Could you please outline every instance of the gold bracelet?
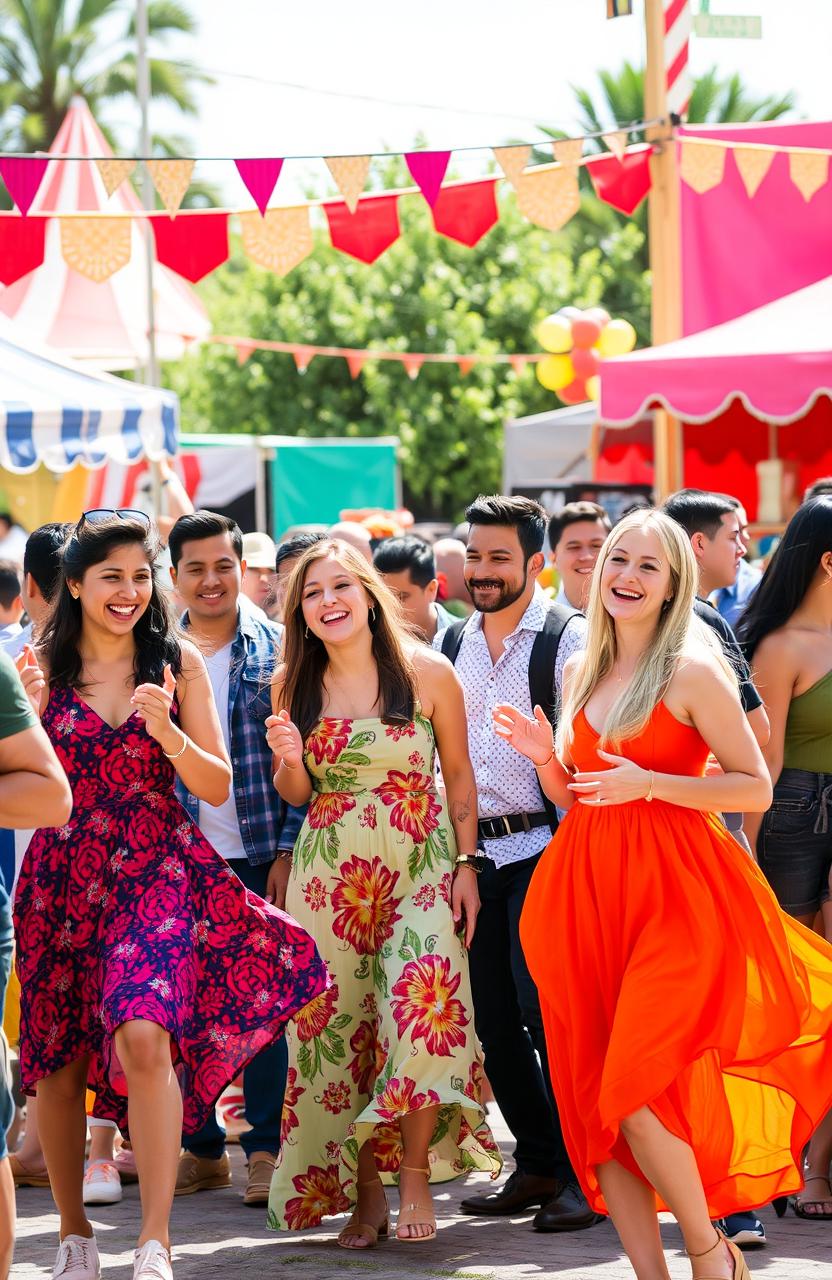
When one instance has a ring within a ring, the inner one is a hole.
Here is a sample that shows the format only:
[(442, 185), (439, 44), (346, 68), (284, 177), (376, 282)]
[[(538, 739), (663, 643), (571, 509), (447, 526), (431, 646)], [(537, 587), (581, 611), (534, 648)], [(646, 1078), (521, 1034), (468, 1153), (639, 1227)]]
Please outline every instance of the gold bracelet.
[(645, 801), (649, 803), (653, 801), (654, 772), (651, 769), (650, 774), (650, 780), (649, 787), (647, 793), (645, 797)]
[(163, 755), (170, 760), (175, 760), (181, 757), (184, 753), (189, 743), (189, 739), (184, 731), (180, 730), (183, 734), (183, 745), (177, 753), (170, 754), (163, 751)]

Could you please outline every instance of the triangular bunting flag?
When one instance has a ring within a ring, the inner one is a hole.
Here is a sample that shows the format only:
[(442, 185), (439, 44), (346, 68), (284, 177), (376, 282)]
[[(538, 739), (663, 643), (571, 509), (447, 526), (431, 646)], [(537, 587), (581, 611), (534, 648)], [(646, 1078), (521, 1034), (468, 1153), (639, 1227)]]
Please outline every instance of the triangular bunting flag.
[(136, 159), (101, 158), (94, 161), (103, 182), (108, 197), (112, 196), (125, 179), (129, 177), (136, 167)]
[(681, 163), (680, 170), (682, 179), (699, 194), (703, 194), (723, 182), (726, 152), (724, 147), (710, 143), (695, 142), (686, 138), (681, 141)]
[(774, 158), (775, 152), (755, 147), (734, 147), (733, 152), (733, 157), (749, 198), (753, 198), (770, 168)]
[(355, 213), (359, 198), (365, 188), (370, 168), (370, 156), (340, 156), (326, 158), (326, 163), (339, 191), (351, 213)]
[(531, 153), (531, 145), (518, 145), (493, 148), (494, 157), (510, 184), (516, 188), (518, 181), (529, 161)]
[(560, 229), (580, 209), (580, 200), (577, 175), (577, 170), (573, 168), (545, 168), (527, 172), (521, 177), (517, 190), (517, 204), (524, 216), (537, 225), (553, 231)]
[(129, 218), (93, 218), (74, 217), (59, 219), (62, 257), (68, 267), (96, 283), (103, 282), (129, 263), (131, 255), (132, 223)]
[(0, 173), (11, 198), (21, 214), (26, 216), (36, 195), (49, 160), (38, 156), (27, 156), (23, 157), (7, 157), (0, 159)]
[(145, 161), (155, 188), (169, 216), (175, 218), (189, 185), (195, 164), (193, 159), (160, 159)]
[(458, 367), (462, 376), (467, 376), (478, 363), (477, 359), (468, 357), (460, 357), (457, 361)]
[(234, 161), (246, 189), (254, 200), (261, 215), (265, 215), (268, 203), (273, 193), (284, 163), (283, 158), (265, 158), (261, 159), (239, 159)]
[(308, 206), (291, 208), (270, 209), (263, 216), (252, 211), (240, 214), (240, 223), (244, 250), (251, 261), (281, 276), (285, 275), (306, 258), (314, 248)]
[(41, 218), (24, 219), (14, 213), (0, 214), (0, 284), (11, 285), (41, 265), (44, 259), (45, 235), (49, 220)]
[(399, 238), (398, 198), (395, 194), (363, 199), (352, 214), (344, 202), (325, 203), (323, 207), (329, 224), (331, 242), (334, 248), (347, 253), (365, 263), (372, 263)]
[(346, 355), (346, 362), (351, 376), (354, 380), (359, 376), (366, 360), (366, 355), (357, 352)]
[(424, 357), (421, 355), (405, 355), (402, 359), (402, 363), (407, 373), (408, 377), (412, 380), (416, 379), (424, 362)]
[(243, 366), (248, 360), (257, 348), (251, 343), (238, 342), (236, 345), (236, 356), (238, 365)]
[(626, 215), (631, 215), (650, 190), (652, 183), (650, 164), (652, 148), (648, 145), (630, 150), (620, 161), (610, 152), (589, 159), (586, 166), (598, 197)]
[(829, 155), (823, 152), (796, 151), (789, 153), (789, 166), (790, 178), (807, 203), (827, 183), (829, 176)]
[(553, 152), (556, 161), (566, 167), (574, 167), (579, 164), (583, 153), (583, 138), (557, 140), (553, 141)]
[(515, 375), (520, 376), (524, 373), (528, 362), (525, 357), (518, 355), (511, 355), (509, 358), (509, 363)]
[(620, 160), (624, 155), (627, 145), (627, 130), (619, 130), (612, 132), (603, 134), (602, 139), (610, 151)]
[(498, 221), (499, 213), (496, 201), (496, 179), (446, 186), (441, 189), (432, 210), (433, 223), (437, 232), (472, 248)]
[(305, 373), (315, 353), (314, 347), (300, 345), (292, 349), (292, 354), (299, 374)]
[(435, 204), (450, 160), (451, 151), (434, 152), (428, 151), (405, 153), (405, 160), (409, 171), (413, 179), (419, 187), (426, 201), (432, 208)]
[(158, 261), (189, 281), (196, 283), (227, 260), (229, 255), (228, 232), (228, 214), (224, 212), (205, 212), (195, 216), (184, 215), (178, 222), (161, 214), (149, 215), (154, 234)]

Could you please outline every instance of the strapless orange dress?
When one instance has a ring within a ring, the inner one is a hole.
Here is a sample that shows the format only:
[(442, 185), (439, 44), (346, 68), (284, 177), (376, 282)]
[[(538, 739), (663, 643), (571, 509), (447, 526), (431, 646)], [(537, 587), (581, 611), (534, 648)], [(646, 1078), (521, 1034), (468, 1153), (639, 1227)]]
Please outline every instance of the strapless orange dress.
[[(662, 802), (641, 801), (613, 807), (573, 805), (544, 853), (530, 885), (521, 922), (521, 941), (541, 998), (550, 1066), (568, 1152), (591, 1206), (606, 1213), (596, 1167), (613, 1158), (642, 1178), (620, 1130), (621, 1120), (646, 1105), (670, 1131), (693, 1147), (712, 1217), (758, 1206), (801, 1186), (801, 1150), (832, 1104), (832, 947), (783, 913), (758, 867), (715, 816)], [(658, 704), (645, 730), (617, 753), (659, 772), (702, 777), (709, 753), (703, 738)], [(577, 717), (571, 754), (580, 771), (605, 767), (597, 756), (598, 736), (581, 711)]]

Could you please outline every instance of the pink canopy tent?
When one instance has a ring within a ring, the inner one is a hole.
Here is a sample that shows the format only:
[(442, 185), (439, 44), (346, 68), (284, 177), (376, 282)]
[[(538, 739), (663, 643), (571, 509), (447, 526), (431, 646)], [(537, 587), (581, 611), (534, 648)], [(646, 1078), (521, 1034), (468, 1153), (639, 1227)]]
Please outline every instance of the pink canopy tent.
[[(758, 513), (758, 464), (779, 457), (791, 479), (795, 495), (820, 474), (832, 472), (832, 276), (730, 321), (681, 340), (601, 362), (600, 420), (605, 427), (625, 427), (640, 422), (649, 408), (662, 406), (683, 423), (684, 479), (687, 485), (730, 491), (742, 499), (753, 519)], [(641, 447), (646, 456), (652, 445), (646, 439)]]
[[(54, 219), (47, 225), (44, 264), (0, 292), (0, 310), (13, 319), (27, 337), (99, 368), (113, 370), (134, 368), (148, 362), (146, 241), (142, 222), (133, 220), (130, 262), (103, 283), (96, 283), (66, 266), (61, 251), (59, 222)], [(106, 210), (115, 213), (140, 211), (142, 206), (128, 180), (109, 198), (96, 165), (83, 161), (51, 161), (29, 213)], [(207, 336), (211, 327), (204, 307), (190, 287), (169, 269), (157, 263), (153, 266), (153, 277), (157, 357), (163, 361), (181, 357), (188, 342)], [(106, 157), (112, 154), (84, 99), (75, 96), (49, 153)]]

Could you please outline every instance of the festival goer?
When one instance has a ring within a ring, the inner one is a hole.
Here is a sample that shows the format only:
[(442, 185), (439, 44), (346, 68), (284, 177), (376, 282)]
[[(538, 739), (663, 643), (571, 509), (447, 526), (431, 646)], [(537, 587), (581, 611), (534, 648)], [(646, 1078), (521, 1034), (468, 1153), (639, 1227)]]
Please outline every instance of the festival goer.
[[(769, 568), (744, 617), (739, 634), (763, 695), (772, 730), (763, 752), (773, 784), (773, 801), (765, 815), (746, 815), (746, 833), (757, 851), (758, 860), (783, 909), (811, 929), (822, 908), (826, 938), (832, 941), (832, 906), (830, 902), (830, 874), (832, 870), (832, 840), (828, 812), (832, 799), (832, 494), (811, 499), (792, 516)], [(799, 1217), (832, 1219), (832, 1189), (828, 1180), (832, 1155), (832, 1118), (828, 1118), (809, 1143), (805, 1178), (808, 1194), (793, 1199), (795, 1211)]]
[(542, 681), (541, 697), (553, 710), (566, 657), (583, 645), (585, 622), (581, 615), (549, 602), (535, 582), (544, 562), (545, 510), (536, 502), (523, 497), (481, 496), (465, 511), (470, 526), (465, 575), (476, 613), (442, 634), (435, 643), (454, 663), (464, 691), (469, 750), (478, 787), (478, 838), (486, 853), (479, 882), (481, 909), (470, 957), (476, 1030), (483, 1046), (485, 1071), (504, 1118), (515, 1140), (515, 1170), (499, 1191), (468, 1197), (460, 1205), (465, 1213), (507, 1215), (539, 1205), (534, 1221), (536, 1231), (566, 1231), (592, 1226), (597, 1220), (578, 1186), (565, 1149), (547, 1067), (545, 1040), (538, 996), (520, 947), (519, 920), (531, 876), (558, 820), (554, 809), (548, 809), (532, 766), (494, 738), (491, 719), (494, 705), (510, 699), (532, 711), (530, 683)]
[(442, 604), (456, 617), (466, 617), (472, 612), (472, 605), (465, 581), (465, 569), (466, 543), (455, 537), (439, 538), (433, 545), (434, 556), (437, 574), (444, 578), (447, 594)]
[(14, 522), (8, 511), (0, 511), (0, 559), (13, 561), (17, 566), (21, 566), (27, 536), (24, 530)]
[(134, 1261), (135, 1280), (170, 1280), (169, 1223), (182, 1129), (198, 1130), (224, 1087), (250, 1059), (281, 1033), (288, 1018), (324, 990), (326, 976), (311, 939), (295, 923), (249, 893), (200, 834), (173, 794), (175, 776), (203, 801), (220, 805), (227, 795), (231, 773), (202, 658), (189, 642), (179, 640), (152, 568), (158, 545), (149, 519), (138, 512), (83, 515), (63, 551), (63, 578), (55, 606), (41, 636), (41, 666), (24, 666), (21, 676), (72, 785), (75, 806), (68, 824), (39, 828), (27, 850), (14, 904), (21, 992), (20, 1067), (22, 1089), (37, 1092), (40, 1134), (61, 1225), (54, 1276), (94, 1280), (100, 1272), (96, 1242), (82, 1202), (86, 1088), (95, 1092), (97, 1113), (129, 1129), (138, 1168), (142, 1200), (142, 1224)]
[(275, 606), (274, 617), (282, 623), (286, 591), (291, 574), (303, 553), (324, 538), (323, 534), (314, 532), (302, 531), (284, 540), (277, 546), (275, 556)]
[(274, 580), (276, 547), (270, 536), (262, 532), (250, 532), (243, 535), (243, 543), (242, 558), (245, 562), (245, 572), (243, 576), (242, 591), (248, 599), (268, 616), (274, 595)]
[(364, 556), (368, 563), (372, 564), (373, 553), (372, 546), (372, 539), (369, 531), (364, 525), (354, 521), (341, 521), (332, 525), (328, 531), (327, 537), (341, 540), (351, 546)]
[(386, 539), (376, 548), (373, 560), (374, 566), (399, 601), (406, 620), (417, 629), (424, 640), (431, 644), (436, 635), (456, 620), (437, 600), (438, 584), (433, 549), (428, 543), (411, 534)]
[(586, 608), (592, 573), (598, 555), (611, 526), (609, 518), (603, 507), (593, 502), (582, 501), (567, 504), (549, 520), (548, 535), (552, 562), (561, 579), (555, 602), (584, 612)]
[[(334, 983), (327, 993), (301, 1014), (287, 1033), (290, 1063), (281, 1149), (270, 1192), (270, 1222), (274, 1227), (305, 1228), (356, 1205), (337, 1242), (350, 1250), (371, 1247), (388, 1231), (388, 1208), (380, 1175), (398, 1175), (400, 1196), (397, 1239), (422, 1242), (437, 1234), (429, 1181), (443, 1181), (476, 1168), (496, 1173), (502, 1163), (484, 1118), (480, 1095), (481, 1072), (472, 1022), (467, 956), (477, 919), (476, 790), (466, 742), (462, 691), (450, 665), (408, 633), (393, 595), (359, 553), (339, 540), (326, 540), (304, 553), (292, 576), (286, 602), (285, 663), (276, 670), (268, 737), (275, 756), (275, 786), (286, 801), (310, 806), (294, 855), (286, 904), (315, 936)], [(439, 753), (448, 807), (436, 789), (433, 764)]]
[(750, 563), (748, 557), (750, 538), (748, 517), (742, 502), (730, 495), (717, 495), (723, 497), (730, 503), (736, 512), (739, 526), (739, 541), (743, 557), (739, 560), (735, 582), (719, 589), (711, 594), (711, 602), (728, 624), (735, 630), (740, 618), (759, 584), (762, 575), (760, 569)]
[(20, 568), (17, 564), (8, 560), (0, 560), (0, 648), (6, 648), (8, 644), (20, 636), (23, 630), (21, 622), (24, 612), (24, 606), (21, 594)]
[(819, 478), (804, 491), (803, 500), (804, 503), (815, 497), (819, 496), (832, 495), (832, 476), (825, 476)]
[[(173, 581), (186, 608), (181, 624), (205, 660), (227, 752), (231, 761), (234, 785), (228, 799), (218, 806), (203, 804), (178, 780), (176, 793), (210, 844), (230, 865), (248, 890), (283, 908), (293, 846), (305, 814), (274, 797), (272, 755), (265, 736), (265, 721), (270, 712), (269, 685), (281, 645), (282, 628), (270, 622), (260, 622), (239, 610), (245, 537), (232, 519), (201, 510), (178, 520), (169, 534)], [(244, 1116), (251, 1127), (239, 1136), (249, 1166), (243, 1201), (249, 1205), (265, 1204), (280, 1140), (280, 1123), (287, 1066), (286, 1042), (282, 1038), (259, 1053), (243, 1070)], [(231, 1167), (225, 1148), (225, 1133), (212, 1112), (201, 1129), (183, 1139), (184, 1153), (180, 1159), (175, 1192), (177, 1196), (231, 1185)]]
[[(761, 812), (770, 804), (771, 781), (738, 697), (735, 674), (692, 610), (698, 574), (689, 539), (674, 521), (657, 511), (628, 517), (612, 530), (599, 559), (589, 600), (587, 650), (568, 661), (557, 738), (539, 707), (532, 718), (509, 704), (494, 709), (496, 731), (532, 762), (551, 801), (570, 810), (542, 859), (526, 901), (521, 928), (524, 949), (541, 993), (550, 1061), (571, 1155), (593, 1208), (611, 1215), (637, 1277), (668, 1277), (656, 1216), (657, 1200), (677, 1217), (696, 1279), (750, 1280), (744, 1257), (710, 1221), (801, 1184), (802, 1148), (828, 1107), (832, 1086), (832, 949), (781, 912), (763, 874), (712, 814), (727, 809)], [(704, 772), (711, 752), (723, 768), (717, 776)]]
[(18, 637), (5, 644), (5, 652), (14, 659), (25, 645), (36, 643), (39, 632), (46, 620), (60, 583), (60, 556), (63, 545), (73, 528), (71, 524), (51, 522), (37, 528), (28, 536), (23, 557), (23, 577), (21, 587), (21, 594), (29, 621)]

